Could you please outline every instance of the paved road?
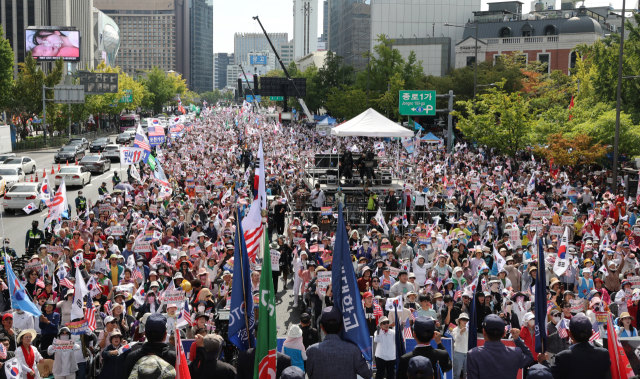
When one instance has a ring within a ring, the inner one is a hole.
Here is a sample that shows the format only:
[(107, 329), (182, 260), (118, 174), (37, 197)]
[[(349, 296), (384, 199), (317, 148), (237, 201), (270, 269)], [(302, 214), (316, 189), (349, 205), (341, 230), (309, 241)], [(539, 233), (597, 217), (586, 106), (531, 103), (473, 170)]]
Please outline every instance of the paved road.
[[(7, 214), (2, 206), (0, 222), (0, 228), (1, 236), (10, 237), (11, 245), (20, 257), (24, 253), (25, 237), (27, 231), (31, 226), (32, 220), (38, 220), (41, 228), (48, 211), (39, 212), (35, 211), (28, 215), (19, 210), (12, 214)], [(93, 174), (92, 178), (92, 182), (86, 185), (83, 190), (83, 194), (87, 199), (91, 199), (94, 204), (98, 198), (98, 188), (103, 181), (107, 183), (107, 187), (111, 190), (111, 181), (114, 171), (118, 170), (120, 177), (126, 178), (126, 166), (121, 168), (117, 160), (112, 163), (111, 170), (103, 174)], [(50, 175), (52, 167), (57, 170), (58, 164), (54, 164), (54, 155), (58, 149), (46, 149), (48, 150), (31, 151), (16, 153), (19, 156), (27, 156), (35, 160), (37, 165), (38, 176), (42, 181), (43, 168)], [(73, 215), (75, 215), (75, 200), (80, 187), (67, 187), (67, 198), (73, 209)], [(35, 181), (35, 176), (31, 175), (27, 175), (26, 180), (29, 182), (32, 176)], [(118, 135), (112, 135), (114, 139)], [(50, 184), (54, 180), (50, 178)]]
[(283, 289), (283, 281), (279, 279), (279, 290), (276, 296), (276, 307), (277, 329), (277, 333), (278, 337), (282, 337), (286, 336), (288, 330), (291, 325), (299, 324), (300, 320), (300, 314), (304, 312), (301, 307), (302, 301), (298, 301), (298, 307), (294, 308), (293, 305), (293, 281), (289, 277), (286, 293)]

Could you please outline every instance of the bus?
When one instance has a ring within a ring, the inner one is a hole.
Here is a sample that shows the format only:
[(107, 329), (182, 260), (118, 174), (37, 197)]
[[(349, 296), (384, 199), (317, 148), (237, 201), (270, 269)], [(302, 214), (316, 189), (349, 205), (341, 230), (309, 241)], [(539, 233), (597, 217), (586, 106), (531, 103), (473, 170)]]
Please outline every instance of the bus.
[(140, 122), (140, 116), (137, 114), (131, 114), (127, 115), (124, 115), (120, 117), (120, 132), (123, 132), (130, 129), (135, 128)]

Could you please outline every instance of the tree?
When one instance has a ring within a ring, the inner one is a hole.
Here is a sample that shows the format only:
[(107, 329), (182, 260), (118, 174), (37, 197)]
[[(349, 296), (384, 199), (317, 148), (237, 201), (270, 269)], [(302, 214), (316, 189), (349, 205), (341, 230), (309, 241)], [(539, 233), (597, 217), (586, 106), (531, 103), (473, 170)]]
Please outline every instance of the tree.
[(359, 89), (349, 88), (345, 86), (341, 89), (333, 88), (331, 93), (328, 95), (327, 104), (327, 108), (330, 112), (330, 114), (337, 118), (350, 119), (356, 116), (366, 110), (366, 93)]
[(352, 66), (346, 66), (343, 62), (343, 57), (336, 55), (333, 51), (328, 51), (325, 57), (324, 64), (317, 72), (317, 86), (316, 91), (319, 104), (318, 108), (322, 107), (327, 108), (326, 104), (328, 100), (328, 94), (331, 93), (333, 88), (339, 88), (343, 85), (349, 86), (353, 84), (353, 72), (354, 70)]
[(233, 98), (233, 94), (229, 91), (222, 92), (218, 89), (217, 88), (212, 91), (208, 91), (204, 93), (200, 94), (201, 99), (207, 101), (208, 104), (215, 104), (220, 100), (229, 100)]
[(405, 82), (402, 73), (396, 73), (391, 79), (389, 85), (389, 90), (385, 92), (381, 98), (374, 101), (378, 108), (383, 114), (387, 114), (389, 118), (400, 121), (401, 117), (399, 113), (399, 91), (405, 89)]
[(172, 72), (166, 73), (158, 67), (153, 67), (152, 69), (146, 72), (147, 77), (141, 81), (146, 90), (145, 96), (142, 103), (147, 107), (153, 109), (154, 113), (161, 113), (164, 105), (170, 101), (176, 94), (181, 95), (187, 90), (185, 81), (180, 75)]
[(460, 102), (457, 104), (465, 109), (467, 115), (463, 116), (461, 111), (454, 111), (453, 115), (458, 118), (457, 128), (463, 132), (466, 137), (490, 148), (494, 148), (500, 153), (515, 157), (516, 152), (527, 146), (529, 142), (529, 129), (534, 118), (529, 111), (529, 102), (517, 93), (509, 93), (503, 90), (504, 81), (498, 83), (497, 88), (491, 88), (488, 93), (479, 95), (476, 105), (476, 113), (473, 109), (475, 104), (472, 100)]
[(366, 68), (359, 72), (356, 82), (356, 86), (361, 89), (366, 91), (368, 82), (369, 91), (384, 93), (387, 89), (387, 85), (394, 74), (403, 72), (405, 66), (405, 62), (399, 50), (393, 48), (394, 39), (387, 39), (385, 35), (379, 35), (376, 40), (378, 43), (373, 49), (375, 53), (368, 51), (362, 55), (368, 58), (368, 71)]
[(0, 27), (0, 108), (4, 109), (9, 105), (13, 96), (14, 80), (13, 76), (14, 58), (14, 54), (8, 39), (1, 37), (4, 33), (1, 25)]
[(560, 133), (547, 135), (547, 146), (536, 148), (536, 153), (542, 155), (550, 162), (553, 158), (554, 163), (560, 166), (569, 166), (588, 165), (594, 163), (599, 159), (605, 156), (607, 152), (607, 147), (599, 143), (593, 143), (593, 138), (585, 134), (580, 133), (572, 137), (567, 137)]

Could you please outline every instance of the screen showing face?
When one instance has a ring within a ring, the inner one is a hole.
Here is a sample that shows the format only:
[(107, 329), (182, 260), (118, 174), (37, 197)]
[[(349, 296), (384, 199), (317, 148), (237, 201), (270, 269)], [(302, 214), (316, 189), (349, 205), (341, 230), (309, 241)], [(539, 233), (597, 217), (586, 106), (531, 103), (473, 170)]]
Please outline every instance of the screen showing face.
[(26, 30), (25, 37), (26, 35), (26, 52), (31, 54), (37, 60), (55, 60), (61, 58), (66, 61), (80, 61), (80, 32), (72, 30)]

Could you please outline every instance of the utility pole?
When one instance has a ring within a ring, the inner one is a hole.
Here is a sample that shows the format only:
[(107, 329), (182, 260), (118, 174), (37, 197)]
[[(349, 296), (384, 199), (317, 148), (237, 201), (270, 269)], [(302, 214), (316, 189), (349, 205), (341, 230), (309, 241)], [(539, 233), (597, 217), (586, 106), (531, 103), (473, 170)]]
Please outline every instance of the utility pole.
[(622, 4), (620, 44), (618, 70), (618, 78), (616, 99), (616, 122), (615, 127), (613, 167), (613, 175), (612, 190), (615, 197), (617, 195), (618, 177), (618, 166), (619, 140), (620, 124), (621, 102), (622, 77), (623, 61), (624, 32), (625, 30), (625, 0), (623, 0)]

